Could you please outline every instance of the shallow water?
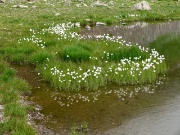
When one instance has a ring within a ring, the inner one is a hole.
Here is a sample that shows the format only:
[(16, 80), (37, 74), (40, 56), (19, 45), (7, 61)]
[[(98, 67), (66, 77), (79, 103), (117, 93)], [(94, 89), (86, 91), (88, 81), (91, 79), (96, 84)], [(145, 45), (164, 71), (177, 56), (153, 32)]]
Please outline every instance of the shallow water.
[[(109, 130), (104, 133), (106, 135), (180, 135), (180, 85), (180, 69), (178, 70), (173, 73), (179, 76), (173, 76), (169, 77), (169, 80), (164, 88), (160, 89), (158, 89), (159, 92), (163, 91), (162, 94), (164, 100), (162, 103), (155, 104), (154, 103), (152, 107), (144, 108), (143, 109), (143, 113), (139, 115), (134, 118), (124, 121), (122, 125)], [(158, 97), (161, 98), (163, 98), (162, 97)]]
[[(176, 68), (167, 76), (162, 77), (159, 81), (152, 85), (147, 84), (142, 86), (138, 85), (134, 86), (124, 86), (110, 85), (105, 87), (101, 87), (98, 91), (93, 92), (81, 91), (77, 93), (73, 92), (62, 92), (54, 90), (48, 83), (43, 81), (34, 71), (33, 73), (34, 67), (22, 66), (13, 65), (18, 71), (19, 76), (27, 80), (32, 87), (32, 94), (28, 98), (28, 100), (32, 101), (44, 108), (39, 112), (45, 116), (40, 120), (36, 120), (36, 124), (45, 126), (46, 128), (51, 130), (55, 133), (65, 135), (69, 133), (72, 126), (77, 126), (78, 133), (82, 131), (83, 122), (88, 122), (88, 134), (95, 134), (104, 135), (104, 134), (117, 135), (176, 135), (176, 132), (179, 133), (180, 117), (179, 118), (180, 111), (180, 107), (179, 103), (180, 99), (180, 69)], [(165, 25), (170, 33), (175, 33), (180, 32), (179, 27), (180, 22), (175, 21), (155, 25), (156, 24), (148, 24), (147, 27), (150, 26), (149, 31), (153, 31), (153, 27), (163, 30), (166, 29), (159, 27)], [(155, 39), (155, 33), (154, 39), (150, 38), (146, 43)], [(171, 31), (172, 23), (176, 25), (172, 27), (174, 31)], [(51, 134), (46, 131), (41, 134)], [(176, 65), (180, 64), (180, 59), (179, 61)], [(144, 40), (140, 40), (141, 44)], [(166, 25), (170, 24), (170, 26)]]
[(156, 22), (152, 23), (140, 22), (136, 22), (130, 23), (126, 25), (117, 25), (109, 27), (110, 26), (104, 26), (92, 28), (90, 30), (84, 29), (82, 32), (83, 35), (89, 35), (94, 36), (106, 34), (117, 37), (118, 36), (122, 36), (123, 40), (133, 43), (137, 43), (140, 45), (147, 45), (158, 37), (165, 34), (178, 34), (180, 31), (180, 21), (171, 21), (167, 22), (162, 22), (158, 23)]

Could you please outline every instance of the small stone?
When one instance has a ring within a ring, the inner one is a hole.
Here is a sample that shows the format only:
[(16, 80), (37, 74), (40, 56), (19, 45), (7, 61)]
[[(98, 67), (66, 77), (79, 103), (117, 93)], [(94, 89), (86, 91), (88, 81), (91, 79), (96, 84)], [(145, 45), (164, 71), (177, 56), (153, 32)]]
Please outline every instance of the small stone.
[(76, 27), (80, 27), (80, 22), (76, 22), (75, 25)]
[(28, 6), (24, 5), (19, 5), (19, 8), (28, 8)]
[(28, 6), (24, 5), (14, 5), (11, 7), (16, 8), (28, 8)]
[(28, 2), (28, 4), (33, 4), (33, 2)]
[(11, 7), (15, 8), (18, 8), (18, 5), (14, 5)]
[(108, 5), (100, 1), (97, 1), (93, 3), (92, 2), (91, 6), (104, 6), (110, 8)]
[(32, 6), (33, 9), (36, 9), (38, 7), (36, 6)]
[(106, 24), (107, 23), (100, 22), (96, 22), (96, 26), (105, 26)]
[(92, 28), (88, 25), (87, 25), (84, 27), (88, 30), (90, 30)]
[(89, 19), (85, 19), (85, 21), (89, 22), (92, 21), (88, 18)]
[(60, 13), (56, 13), (55, 16), (60, 16)]
[(81, 7), (81, 4), (76, 4), (76, 7)]
[(88, 7), (88, 5), (84, 3), (83, 4), (84, 7)]
[(151, 10), (151, 8), (148, 2), (144, 1), (142, 1), (138, 3), (133, 5), (132, 10)]
[(1, 104), (0, 106), (0, 110), (3, 110), (4, 108)]

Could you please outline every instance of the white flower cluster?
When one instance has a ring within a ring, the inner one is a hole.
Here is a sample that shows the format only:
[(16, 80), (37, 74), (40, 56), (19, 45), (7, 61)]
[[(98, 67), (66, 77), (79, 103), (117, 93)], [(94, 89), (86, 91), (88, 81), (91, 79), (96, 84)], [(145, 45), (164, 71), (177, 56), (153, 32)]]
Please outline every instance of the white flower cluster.
[(60, 37), (57, 39), (61, 40), (59, 39), (69, 39), (74, 38), (78, 39), (79, 38), (79, 34), (75, 32), (71, 32), (70, 30), (75, 27), (75, 24), (70, 22), (66, 23), (58, 24), (57, 25), (47, 28), (49, 29), (44, 29), (44, 31), (46, 31), (52, 34), (56, 34)]
[(44, 34), (44, 32), (36, 32), (35, 30), (31, 29), (30, 28), (30, 32), (34, 33), (33, 34), (30, 38), (26, 38), (20, 39), (19, 38), (18, 43), (22, 43), (20, 42), (25, 41), (30, 42), (30, 41), (43, 49), (45, 46), (45, 42), (40, 38), (35, 35)]
[(102, 68), (100, 67), (93, 66), (92, 69), (87, 69), (89, 70), (85, 71), (80, 67), (79, 66), (78, 70), (74, 71), (75, 70), (71, 71), (71, 69), (63, 70), (65, 71), (57, 69), (56, 66), (51, 68), (50, 69), (51, 75), (53, 76), (57, 76), (58, 78), (59, 83), (68, 82), (66, 83), (72, 84), (74, 82), (82, 83), (83, 82), (87, 82), (87, 79), (89, 76), (93, 76), (94, 80), (95, 78), (99, 78), (98, 77), (101, 73), (102, 72)]
[(150, 57), (149, 58), (144, 60), (145, 61), (142, 61), (143, 70), (147, 70), (151, 68), (151, 66), (154, 70), (155, 73), (157, 71), (155, 69), (156, 65), (157, 65), (162, 63), (165, 59), (164, 55), (159, 55), (159, 53), (154, 49), (152, 49), (150, 55)]

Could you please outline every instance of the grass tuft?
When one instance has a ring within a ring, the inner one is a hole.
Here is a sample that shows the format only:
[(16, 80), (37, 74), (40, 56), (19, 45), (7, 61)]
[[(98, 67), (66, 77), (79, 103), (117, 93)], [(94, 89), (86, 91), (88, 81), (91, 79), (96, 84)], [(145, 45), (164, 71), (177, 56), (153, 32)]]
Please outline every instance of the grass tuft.
[(65, 47), (60, 55), (61, 58), (65, 61), (80, 62), (85, 61), (89, 61), (89, 59), (91, 55), (90, 50), (89, 52), (89, 48), (84, 45), (80, 45), (82, 44), (78, 45), (70, 46)]

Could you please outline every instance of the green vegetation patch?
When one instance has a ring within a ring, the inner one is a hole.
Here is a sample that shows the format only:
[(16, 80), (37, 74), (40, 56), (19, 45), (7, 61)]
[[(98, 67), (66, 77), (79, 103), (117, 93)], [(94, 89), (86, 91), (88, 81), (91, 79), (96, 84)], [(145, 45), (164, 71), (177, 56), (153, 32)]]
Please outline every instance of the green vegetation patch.
[(118, 61), (122, 59), (126, 59), (125, 58), (133, 60), (139, 57), (140, 57), (140, 60), (143, 60), (149, 57), (149, 53), (141, 51), (138, 46), (133, 46), (129, 47), (122, 47), (110, 52), (105, 53), (104, 57), (108, 60), (113, 61)]
[[(147, 83), (153, 83), (157, 79), (160, 74), (166, 73), (167, 69), (164, 56), (159, 54), (155, 49), (150, 49), (135, 45), (126, 43), (120, 37), (116, 37), (108, 35), (98, 35), (91, 38), (83, 36), (73, 31), (74, 27), (68, 27), (74, 25), (70, 23), (66, 24), (58, 24), (54, 26), (51, 26), (47, 29), (43, 29), (43, 33), (39, 32), (42, 37), (44, 32), (49, 32), (50, 35), (54, 34), (60, 39), (58, 45), (55, 47), (44, 47), (34, 44), (40, 48), (42, 48), (42, 52), (48, 50), (50, 54), (51, 53), (55, 52), (54, 59), (49, 59), (43, 62), (42, 65), (38, 65), (37, 69), (44, 79), (49, 81), (56, 88), (60, 90), (74, 91), (78, 91), (82, 89), (95, 90), (101, 86), (105, 86), (109, 84), (113, 83), (121, 85), (129, 85)], [(41, 52), (36, 52), (40, 54)], [(66, 41), (68, 44), (67, 46)]]
[(68, 46), (64, 48), (62, 53), (60, 53), (60, 57), (65, 61), (70, 61), (68, 60), (75, 62), (89, 61), (91, 54), (88, 48), (85, 47), (87, 46), (79, 45), (75, 45), (71, 46)]
[[(0, 90), (0, 105), (2, 105), (4, 109), (1, 111), (3, 111), (3, 115), (2, 118), (3, 118), (0, 123), (0, 134), (4, 134), (21, 135), (35, 135), (36, 133), (34, 129), (29, 125), (27, 123), (27, 115), (28, 111), (24, 105), (20, 104), (20, 95), (24, 92), (28, 90), (29, 90), (28, 84), (26, 83), (22, 80), (15, 77), (15, 70), (7, 67), (7, 65), (0, 57), (0, 68), (2, 64), (3, 66), (3, 68), (1, 68), (0, 77), (0, 85), (1, 83)], [(5, 75), (7, 79), (3, 79), (5, 78)]]

